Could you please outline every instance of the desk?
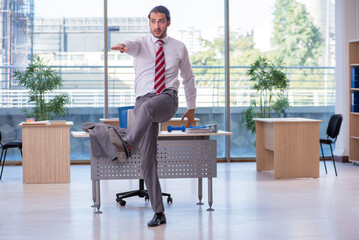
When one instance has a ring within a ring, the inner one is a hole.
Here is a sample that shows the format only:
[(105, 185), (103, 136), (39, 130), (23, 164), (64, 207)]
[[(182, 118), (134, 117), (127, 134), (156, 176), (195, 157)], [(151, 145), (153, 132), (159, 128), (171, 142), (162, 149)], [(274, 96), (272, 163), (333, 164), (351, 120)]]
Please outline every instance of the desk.
[(38, 125), (22, 124), (18, 125), (22, 128), (23, 156), (23, 183), (70, 183), (70, 127), (73, 126), (73, 122), (66, 122), (66, 125)]
[(257, 171), (274, 170), (274, 174), (275, 178), (319, 177), (319, 124), (322, 120), (317, 120), (301, 118), (255, 118), (256, 124), (256, 161)]
[[(217, 176), (217, 147), (216, 140), (210, 140), (209, 137), (215, 135), (232, 135), (232, 132), (219, 131), (216, 133), (199, 133), (193, 134), (177, 131), (170, 132), (164, 131), (159, 132), (158, 149), (158, 154), (157, 158), (158, 164), (158, 174), (160, 178), (198, 178), (198, 195), (199, 201), (198, 205), (202, 205), (202, 178), (208, 178), (208, 202), (209, 206), (208, 211), (212, 211), (213, 198), (212, 179)], [(94, 157), (91, 153), (91, 170), (92, 190), (94, 206), (97, 208), (97, 213), (101, 213), (99, 210), (101, 205), (100, 196), (100, 180), (121, 179), (142, 179), (140, 167), (140, 155), (136, 151), (124, 164), (117, 161), (112, 161), (106, 158), (100, 158)], [(89, 137), (88, 133), (84, 132), (71, 132), (74, 137)]]
[[(169, 125), (177, 127), (184, 125), (186, 125), (187, 122), (185, 121), (181, 121), (181, 118), (172, 118), (172, 119), (166, 122), (160, 124), (161, 131), (167, 131), (167, 126)], [(119, 119), (117, 118), (106, 118), (108, 119), (101, 118), (100, 120), (102, 123), (117, 127), (119, 127)], [(194, 124), (192, 125), (197, 126), (199, 120), (201, 119), (195, 117)]]

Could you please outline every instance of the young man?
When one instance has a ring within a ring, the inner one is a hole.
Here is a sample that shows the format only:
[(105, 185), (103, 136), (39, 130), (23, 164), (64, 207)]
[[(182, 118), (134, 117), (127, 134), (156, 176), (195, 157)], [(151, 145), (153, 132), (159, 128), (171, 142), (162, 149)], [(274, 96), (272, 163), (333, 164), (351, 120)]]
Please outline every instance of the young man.
[(183, 43), (179, 41), (167, 36), (167, 29), (171, 23), (170, 12), (165, 6), (157, 6), (151, 10), (148, 16), (151, 34), (132, 41), (126, 41), (110, 48), (113, 50), (118, 50), (122, 53), (124, 52), (134, 57), (135, 82), (134, 82), (136, 101), (134, 110), (135, 116), (135, 121), (125, 134), (122, 136), (112, 129), (109, 134), (112, 143), (117, 147), (120, 152), (124, 152), (127, 159), (131, 154), (131, 150), (138, 147), (141, 155), (141, 169), (150, 199), (152, 207), (155, 213), (153, 218), (148, 223), (149, 227), (159, 226), (166, 223), (162, 198), (162, 193), (157, 173), (157, 142), (159, 127), (159, 123), (168, 121), (173, 117), (177, 110), (178, 106), (178, 101), (177, 92), (180, 84), (178, 78), (179, 70), (183, 81), (187, 105), (187, 110), (182, 119), (187, 118), (187, 122), (186, 127), (189, 127), (194, 121), (195, 112), (196, 90), (194, 78), (189, 60), (187, 49)]

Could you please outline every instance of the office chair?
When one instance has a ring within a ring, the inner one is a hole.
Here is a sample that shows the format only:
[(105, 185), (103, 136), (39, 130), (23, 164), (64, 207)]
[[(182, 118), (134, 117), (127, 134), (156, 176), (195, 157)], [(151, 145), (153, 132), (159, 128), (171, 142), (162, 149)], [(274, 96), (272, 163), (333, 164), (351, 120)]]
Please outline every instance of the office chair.
[(325, 160), (324, 155), (322, 144), (326, 144), (330, 146), (331, 153), (331, 157), (333, 162), (334, 167), (336, 176), (337, 176), (337, 172), (335, 163), (334, 158), (332, 147), (332, 143), (335, 143), (339, 134), (342, 122), (343, 119), (342, 114), (335, 114), (333, 115), (332, 115), (329, 121), (327, 129), (327, 138), (325, 139), (320, 139), (320, 145), (321, 149), (322, 157), (324, 164), (326, 173), (327, 173), (327, 169)]
[[(126, 205), (126, 201), (122, 199), (134, 196), (138, 196), (142, 198), (145, 197), (145, 201), (149, 200), (148, 192), (144, 188), (144, 179), (139, 179), (139, 189), (137, 190), (130, 191), (118, 193), (116, 195), (116, 200), (121, 206), (125, 206)], [(119, 126), (122, 128), (127, 128), (127, 111), (134, 108), (134, 106), (127, 106), (125, 107), (120, 107), (118, 108), (119, 118)], [(169, 203), (173, 201), (170, 194), (166, 193), (162, 193), (162, 196), (167, 196), (167, 202)]]
[(0, 130), (0, 146), (2, 150), (1, 153), (0, 161), (0, 165), (2, 165), (0, 176), (0, 181), (2, 178), (2, 177), (4, 166), (6, 160), (7, 150), (11, 148), (18, 148), (20, 151), (22, 157), (22, 142), (14, 142), (2, 143), (2, 135)]

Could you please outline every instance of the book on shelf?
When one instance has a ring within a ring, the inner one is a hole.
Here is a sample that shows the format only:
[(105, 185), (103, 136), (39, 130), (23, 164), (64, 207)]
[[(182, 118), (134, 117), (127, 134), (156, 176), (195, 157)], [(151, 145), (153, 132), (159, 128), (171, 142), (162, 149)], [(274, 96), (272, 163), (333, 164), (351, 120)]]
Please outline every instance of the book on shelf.
[(352, 66), (351, 69), (351, 88), (359, 88), (359, 66)]
[(355, 113), (359, 112), (359, 92), (352, 92), (351, 95), (351, 112), (357, 112)]

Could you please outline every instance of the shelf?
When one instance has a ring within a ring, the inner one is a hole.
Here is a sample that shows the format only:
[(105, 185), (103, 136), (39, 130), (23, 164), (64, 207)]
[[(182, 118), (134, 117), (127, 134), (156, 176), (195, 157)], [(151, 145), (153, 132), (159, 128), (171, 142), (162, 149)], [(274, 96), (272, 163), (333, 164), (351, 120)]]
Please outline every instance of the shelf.
[(349, 87), (348, 85), (349, 91), (349, 96), (347, 99), (349, 107), (350, 117), (349, 124), (349, 140), (350, 144), (349, 151), (349, 161), (354, 164), (359, 166), (359, 110), (359, 105), (352, 105), (355, 101), (355, 104), (359, 104), (359, 86), (357, 80), (357, 76), (353, 76), (353, 73), (358, 75), (359, 65), (359, 39), (355, 39), (357, 40), (349, 41), (348, 48), (349, 72), (348, 79)]

